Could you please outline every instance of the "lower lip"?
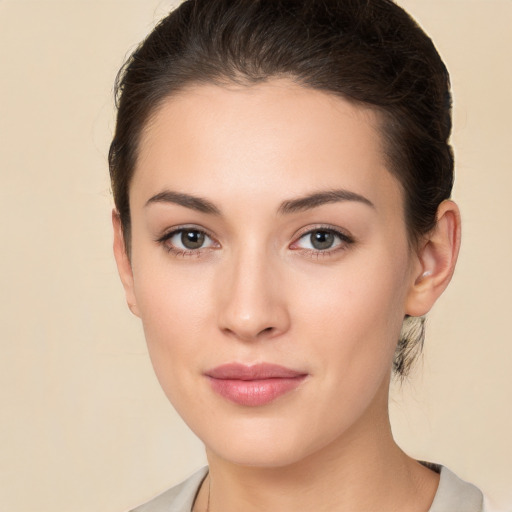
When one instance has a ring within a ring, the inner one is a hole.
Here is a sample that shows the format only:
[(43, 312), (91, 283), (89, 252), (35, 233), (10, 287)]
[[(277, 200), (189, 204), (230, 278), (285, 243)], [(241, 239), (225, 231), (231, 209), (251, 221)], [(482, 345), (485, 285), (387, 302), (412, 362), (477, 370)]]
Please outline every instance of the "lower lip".
[(295, 389), (302, 383), (306, 376), (303, 375), (291, 378), (273, 378), (256, 380), (217, 379), (209, 377), (210, 383), (214, 391), (223, 397), (239, 405), (252, 407), (265, 405), (273, 401), (279, 397)]

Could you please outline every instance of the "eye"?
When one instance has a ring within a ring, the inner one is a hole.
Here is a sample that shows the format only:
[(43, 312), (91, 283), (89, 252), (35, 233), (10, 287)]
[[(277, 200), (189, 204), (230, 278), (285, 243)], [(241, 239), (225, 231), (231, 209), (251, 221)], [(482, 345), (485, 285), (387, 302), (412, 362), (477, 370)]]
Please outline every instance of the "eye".
[(292, 248), (303, 249), (308, 251), (323, 252), (328, 252), (335, 251), (344, 247), (349, 244), (353, 243), (353, 239), (345, 234), (331, 228), (316, 228), (305, 233), (293, 244)]
[(216, 244), (208, 234), (201, 230), (196, 228), (179, 228), (168, 233), (158, 240), (158, 242), (162, 243), (168, 251), (177, 254), (184, 255), (201, 252), (200, 250), (216, 246)]

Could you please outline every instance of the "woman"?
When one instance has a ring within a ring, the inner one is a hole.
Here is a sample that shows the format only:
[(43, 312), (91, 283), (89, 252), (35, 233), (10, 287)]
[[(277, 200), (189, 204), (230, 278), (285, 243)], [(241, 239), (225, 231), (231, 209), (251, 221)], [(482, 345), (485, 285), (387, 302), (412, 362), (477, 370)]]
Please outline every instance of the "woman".
[(449, 77), (431, 41), (401, 8), (387, 0), (188, 0), (161, 22), (129, 59), (119, 78), (117, 127), (110, 153), (110, 168), (116, 208), (113, 214), (115, 255), (130, 311), (141, 318), (155, 372), (171, 403), (206, 446), (208, 467), (137, 511), (395, 511), (481, 511), (482, 494), (443, 467), (410, 459), (393, 441), (388, 414), (388, 391), (392, 372), (404, 377), (423, 341), (423, 318), (451, 280), (460, 244), (460, 219), (457, 206), (449, 199), (453, 181), (453, 156), (448, 140), (451, 129)]

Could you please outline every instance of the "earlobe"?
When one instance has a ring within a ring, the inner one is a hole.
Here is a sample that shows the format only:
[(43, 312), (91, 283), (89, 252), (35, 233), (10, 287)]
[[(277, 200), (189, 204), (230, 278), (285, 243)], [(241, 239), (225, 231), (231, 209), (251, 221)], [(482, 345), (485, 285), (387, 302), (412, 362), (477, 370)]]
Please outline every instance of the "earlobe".
[(425, 238), (420, 247), (417, 254), (418, 262), (414, 272), (406, 306), (406, 314), (413, 316), (423, 316), (431, 309), (435, 302), (447, 287), (453, 275), (460, 246), (461, 226), (459, 209), (453, 201), (445, 200), (440, 205), (438, 209), (436, 226)]
[(130, 260), (127, 253), (120, 216), (117, 210), (113, 209), (112, 214), (113, 233), (114, 237), (113, 246), (114, 254), (120, 278), (123, 285), (128, 306), (131, 312), (137, 316), (140, 316), (137, 305), (134, 290), (134, 285), (133, 274)]

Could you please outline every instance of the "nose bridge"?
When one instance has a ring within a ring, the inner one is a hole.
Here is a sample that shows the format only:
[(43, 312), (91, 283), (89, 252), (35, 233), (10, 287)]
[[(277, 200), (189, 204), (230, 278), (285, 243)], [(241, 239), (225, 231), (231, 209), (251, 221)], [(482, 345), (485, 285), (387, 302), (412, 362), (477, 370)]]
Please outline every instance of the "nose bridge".
[(259, 244), (254, 241), (245, 241), (237, 250), (233, 251), (225, 266), (221, 277), (222, 283), (221, 287), (223, 298), (220, 305), (219, 316), (219, 326), (223, 331), (228, 332), (242, 339), (249, 340), (264, 336), (273, 336), (287, 329), (289, 320), (285, 295), (278, 276), (278, 256), (265, 248), (264, 244)]

